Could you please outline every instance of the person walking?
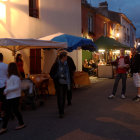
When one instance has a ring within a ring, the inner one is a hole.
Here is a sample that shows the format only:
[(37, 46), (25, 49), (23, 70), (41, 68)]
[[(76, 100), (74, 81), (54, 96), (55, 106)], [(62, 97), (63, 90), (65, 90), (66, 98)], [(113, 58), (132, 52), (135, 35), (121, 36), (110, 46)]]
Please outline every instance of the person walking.
[(137, 93), (136, 97), (133, 98), (133, 101), (140, 101), (140, 53), (139, 55), (136, 51), (136, 48), (131, 48), (132, 58), (131, 56), (130, 65), (130, 71), (133, 76), (133, 80), (135, 85), (137, 88)]
[(0, 108), (1, 108), (0, 113), (0, 119), (1, 121), (3, 116), (4, 110), (4, 106), (6, 98), (5, 97), (3, 93), (4, 93), (4, 90), (6, 85), (6, 81), (8, 77), (8, 65), (4, 63), (3, 62), (3, 55), (4, 54), (0, 53), (0, 103), (1, 107)]
[(24, 74), (23, 64), (22, 55), (21, 54), (17, 54), (16, 59), (16, 63), (19, 71), (22, 78), (25, 78), (25, 72)]
[(115, 82), (113, 88), (112, 94), (108, 96), (109, 99), (113, 99), (115, 96), (117, 90), (118, 84), (121, 78), (122, 80), (122, 85), (121, 98), (124, 99), (126, 98), (125, 94), (126, 90), (126, 84), (127, 74), (126, 74), (129, 69), (129, 67), (130, 61), (129, 56), (125, 56), (124, 53), (124, 49), (120, 49), (120, 56), (118, 57), (117, 58), (113, 63), (112, 61), (112, 65), (115, 65), (117, 69), (117, 74), (115, 80)]
[(69, 69), (70, 77), (71, 85), (70, 83), (70, 88), (68, 88), (67, 95), (68, 106), (71, 105), (72, 95), (72, 89), (74, 85), (74, 72), (76, 71), (76, 67), (73, 60), (70, 56), (67, 56), (67, 62)]
[(19, 125), (19, 126), (16, 127), (16, 130), (18, 130), (25, 127), (22, 116), (19, 110), (19, 102), (21, 95), (21, 82), (18, 71), (16, 63), (10, 63), (8, 66), (8, 79), (6, 85), (6, 87), (4, 91), (4, 95), (6, 95), (6, 100), (5, 115), (3, 119), (3, 122), (2, 127), (0, 131), (0, 134), (2, 134), (6, 132), (7, 132), (7, 127), (8, 123), (11, 113), (15, 113), (14, 114), (16, 117), (18, 121)]
[(58, 108), (59, 112), (59, 117), (62, 118), (64, 117), (64, 109), (65, 101), (65, 97), (67, 93), (68, 88), (70, 88), (70, 77), (69, 68), (67, 62), (67, 53), (63, 51), (62, 53), (61, 51), (58, 57), (52, 67), (50, 71), (50, 75), (54, 82), (56, 91), (57, 99)]

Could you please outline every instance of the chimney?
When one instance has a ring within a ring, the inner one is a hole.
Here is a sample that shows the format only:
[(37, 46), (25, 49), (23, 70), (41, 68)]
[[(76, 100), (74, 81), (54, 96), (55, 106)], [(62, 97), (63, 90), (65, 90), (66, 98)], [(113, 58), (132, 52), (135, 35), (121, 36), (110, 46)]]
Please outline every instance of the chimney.
[(99, 13), (103, 14), (104, 16), (108, 16), (108, 4), (106, 0), (105, 2), (103, 2), (99, 3), (98, 9)]
[(87, 0), (82, 0), (81, 3), (83, 4), (87, 4), (88, 3)]

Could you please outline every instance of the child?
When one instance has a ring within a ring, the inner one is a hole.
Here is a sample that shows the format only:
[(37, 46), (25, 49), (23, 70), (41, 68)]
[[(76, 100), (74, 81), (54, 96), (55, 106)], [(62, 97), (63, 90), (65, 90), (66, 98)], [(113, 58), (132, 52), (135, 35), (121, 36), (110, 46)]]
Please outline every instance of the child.
[(8, 78), (5, 90), (4, 89), (4, 93), (6, 97), (6, 98), (5, 115), (3, 119), (2, 129), (0, 130), (0, 134), (2, 134), (6, 132), (7, 130), (7, 126), (9, 119), (11, 113), (14, 113), (18, 121), (19, 125), (19, 126), (16, 127), (16, 130), (20, 129), (25, 127), (22, 117), (22, 116), (19, 110), (19, 102), (21, 94), (21, 81), (19, 75), (18, 69), (17, 68), (16, 63), (10, 63), (8, 66)]

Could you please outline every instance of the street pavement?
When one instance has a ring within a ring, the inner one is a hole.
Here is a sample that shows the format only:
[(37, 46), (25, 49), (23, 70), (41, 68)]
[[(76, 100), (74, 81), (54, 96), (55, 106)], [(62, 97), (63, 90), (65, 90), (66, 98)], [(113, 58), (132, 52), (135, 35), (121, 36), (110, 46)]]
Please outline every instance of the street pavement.
[(114, 79), (96, 79), (96, 83), (92, 81), (92, 85), (87, 87), (82, 87), (74, 90), (73, 95), (72, 106), (67, 106), (66, 104), (65, 111), (65, 115), (63, 119), (58, 118), (58, 113), (56, 100), (56, 96), (50, 96), (45, 100), (45, 104), (39, 107), (35, 110), (27, 109), (26, 111), (22, 111), (23, 116), (27, 127), (23, 129), (18, 131), (14, 130), (15, 126), (17, 125), (16, 120), (9, 122), (8, 128), (8, 132), (0, 136), (0, 140), (140, 140), (140, 102), (133, 102), (132, 99), (136, 94), (136, 89), (133, 85), (132, 79), (128, 77), (127, 84), (127, 90), (126, 94), (128, 99), (120, 99), (121, 87), (121, 80), (120, 82), (116, 97), (110, 100), (106, 97), (111, 93), (114, 81)]

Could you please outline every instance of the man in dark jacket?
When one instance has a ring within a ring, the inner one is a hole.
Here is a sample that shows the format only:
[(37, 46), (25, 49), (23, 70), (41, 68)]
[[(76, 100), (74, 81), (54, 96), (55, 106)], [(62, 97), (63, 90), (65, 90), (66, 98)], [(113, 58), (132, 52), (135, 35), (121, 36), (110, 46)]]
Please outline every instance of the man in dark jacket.
[(71, 105), (72, 95), (72, 90), (74, 82), (74, 72), (76, 71), (76, 67), (73, 60), (70, 56), (67, 56), (67, 61), (69, 68), (70, 75), (71, 85), (67, 92), (67, 97), (68, 105)]
[(53, 65), (50, 72), (50, 76), (51, 76), (54, 82), (56, 91), (57, 99), (58, 106), (59, 112), (59, 116), (61, 119), (64, 115), (64, 112), (65, 98), (68, 88), (70, 88), (70, 77), (69, 68), (67, 62), (67, 53), (65, 52), (61, 52)]
[(128, 71), (130, 62), (129, 60), (129, 56), (125, 56), (124, 53), (124, 49), (120, 49), (120, 55), (121, 56), (117, 57), (116, 61), (112, 62), (112, 65), (115, 65), (117, 69), (117, 75), (115, 79), (115, 83), (114, 84), (112, 94), (107, 98), (111, 99), (114, 98), (117, 90), (118, 84), (121, 78), (122, 80), (122, 87), (121, 98), (123, 99), (127, 98), (125, 97), (126, 87), (126, 82), (127, 76), (126, 72)]
[(131, 58), (131, 62), (130, 60), (131, 64), (130, 62), (131, 74), (133, 75), (133, 79), (134, 83), (137, 88), (137, 94), (135, 98), (132, 99), (135, 101), (140, 101), (140, 53), (139, 55), (136, 51), (136, 48), (131, 48), (132, 57)]

